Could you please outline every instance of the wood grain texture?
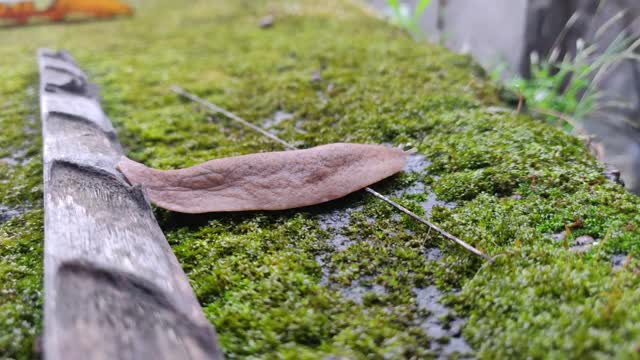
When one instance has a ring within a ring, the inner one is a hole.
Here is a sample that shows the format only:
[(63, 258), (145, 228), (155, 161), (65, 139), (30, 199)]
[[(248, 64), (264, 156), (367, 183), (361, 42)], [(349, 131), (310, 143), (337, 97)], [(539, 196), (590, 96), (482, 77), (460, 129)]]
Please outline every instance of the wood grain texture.
[(97, 88), (89, 83), (85, 74), (67, 53), (39, 49), (40, 95), (43, 138), (45, 227), (45, 309), (44, 354), (47, 359), (222, 359), (215, 332), (205, 317), (187, 279), (156, 221), (144, 193), (139, 187), (130, 187), (114, 167), (123, 154), (111, 123), (100, 107)]
[(150, 168), (124, 157), (117, 166), (131, 184), (143, 186), (153, 203), (167, 209), (187, 213), (258, 210), (280, 210), (313, 205), (340, 198), (401, 171), (405, 163), (405, 155), (402, 150), (378, 145), (335, 143), (302, 150), (270, 152), (216, 159), (185, 169), (163, 171)]

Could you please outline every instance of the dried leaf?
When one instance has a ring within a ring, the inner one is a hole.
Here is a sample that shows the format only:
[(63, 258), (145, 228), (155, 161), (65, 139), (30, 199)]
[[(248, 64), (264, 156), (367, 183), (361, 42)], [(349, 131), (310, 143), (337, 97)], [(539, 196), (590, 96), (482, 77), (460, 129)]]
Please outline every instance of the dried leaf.
[(255, 210), (279, 210), (306, 206), (337, 199), (401, 171), (406, 160), (403, 150), (374, 145), (336, 143), (303, 150), (262, 153), (212, 160), (189, 168), (177, 170), (157, 170), (123, 157), (117, 166), (131, 184), (144, 186), (152, 202), (161, 207), (178, 212), (194, 213)]
[(0, 20), (4, 19), (13, 20), (20, 24), (26, 23), (30, 18), (39, 17), (45, 17), (55, 21), (63, 20), (67, 15), (74, 14), (80, 14), (97, 17), (109, 17), (119, 15), (130, 15), (134, 12), (131, 7), (117, 0), (54, 0), (48, 8), (39, 11), (34, 1), (19, 1), (11, 0), (7, 1), (0, 0)]

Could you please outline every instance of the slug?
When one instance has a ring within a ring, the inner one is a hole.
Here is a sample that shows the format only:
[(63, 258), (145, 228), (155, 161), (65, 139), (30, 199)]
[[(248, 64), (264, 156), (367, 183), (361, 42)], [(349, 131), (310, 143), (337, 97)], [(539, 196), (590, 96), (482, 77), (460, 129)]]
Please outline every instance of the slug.
[(117, 165), (118, 169), (132, 185), (141, 185), (146, 191), (151, 201), (159, 207), (182, 213), (195, 213), (261, 210), (280, 210), (314, 205), (339, 198), (386, 178), (402, 170), (405, 163), (405, 154), (402, 150), (378, 145), (335, 143), (302, 150), (260, 153), (212, 160), (188, 168), (175, 170), (159, 170), (150, 168), (123, 156)]

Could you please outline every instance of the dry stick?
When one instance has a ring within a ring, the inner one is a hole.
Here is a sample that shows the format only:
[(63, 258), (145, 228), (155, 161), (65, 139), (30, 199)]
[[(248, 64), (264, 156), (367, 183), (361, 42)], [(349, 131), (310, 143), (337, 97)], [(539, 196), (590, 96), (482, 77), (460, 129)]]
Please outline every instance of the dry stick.
[[(197, 96), (188, 92), (179, 86), (172, 85), (170, 90), (187, 99), (197, 103), (203, 107), (215, 113), (219, 113), (246, 126), (259, 133), (282, 145), (289, 150), (295, 150), (296, 147), (255, 125), (226, 110), (219, 107)], [(462, 240), (447, 232), (420, 216), (381, 194), (367, 186), (364, 190), (381, 200), (387, 203), (419, 222), (434, 230), (446, 238), (454, 242), (470, 252), (491, 262), (492, 258)]]

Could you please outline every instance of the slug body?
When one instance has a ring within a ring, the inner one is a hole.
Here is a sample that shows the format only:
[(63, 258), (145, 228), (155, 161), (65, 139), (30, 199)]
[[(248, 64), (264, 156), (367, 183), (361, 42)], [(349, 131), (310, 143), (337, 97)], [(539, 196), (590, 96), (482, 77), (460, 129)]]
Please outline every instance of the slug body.
[(342, 197), (401, 171), (405, 163), (405, 155), (402, 150), (378, 145), (335, 143), (302, 150), (260, 153), (212, 160), (189, 168), (174, 170), (156, 170), (124, 157), (120, 160), (117, 167), (132, 185), (140, 185), (145, 188), (151, 201), (158, 206), (178, 212), (193, 213), (259, 210), (279, 210), (314, 205)]

